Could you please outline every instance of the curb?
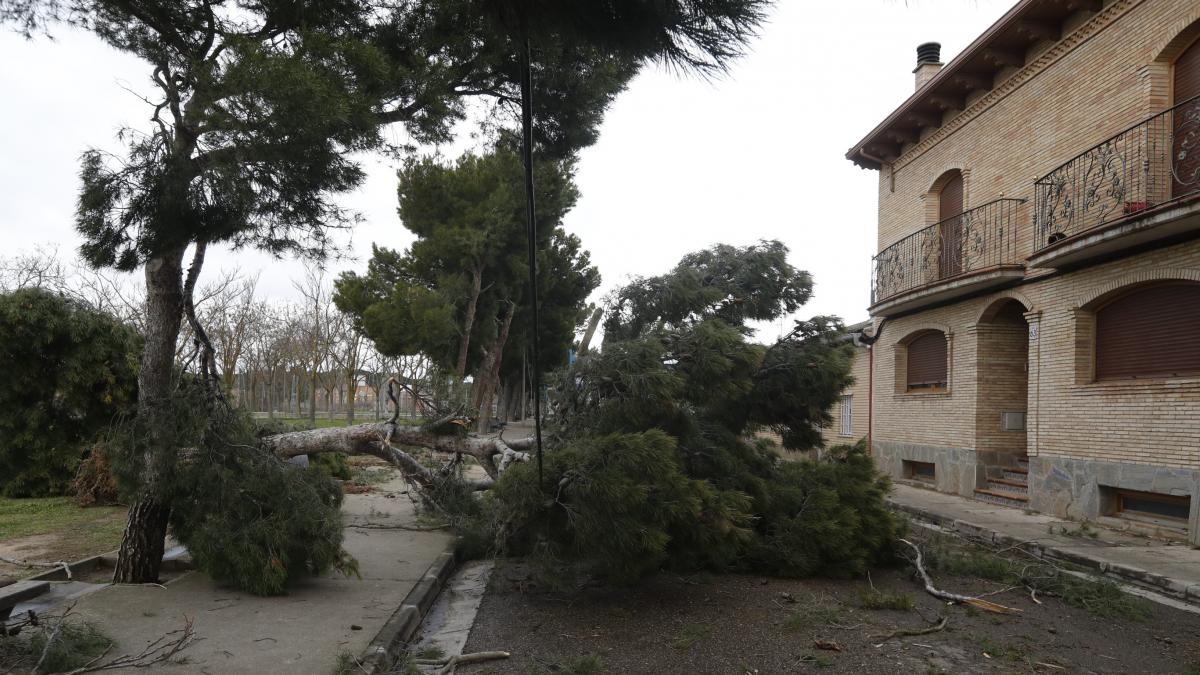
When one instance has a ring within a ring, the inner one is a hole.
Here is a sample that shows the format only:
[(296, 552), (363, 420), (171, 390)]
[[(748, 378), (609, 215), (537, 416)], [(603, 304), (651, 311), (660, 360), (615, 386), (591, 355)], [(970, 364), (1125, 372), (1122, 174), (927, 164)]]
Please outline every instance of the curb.
[(992, 529), (938, 514), (919, 507), (898, 503), (889, 499), (888, 503), (895, 510), (900, 511), (942, 529), (981, 543), (1005, 547), (1020, 545), (1037, 558), (1062, 562), (1145, 589), (1200, 608), (1200, 584), (1190, 584), (1139, 568), (1109, 561), (1083, 553), (1064, 550), (1037, 540), (1023, 539), (1004, 534)]
[(446, 550), (435, 558), (422, 577), (406, 596), (399, 607), (389, 618), (367, 647), (359, 661), (360, 669), (367, 675), (379, 675), (390, 671), (405, 647), (416, 633), (444, 585), (457, 568), (457, 562), (454, 550), (455, 542), (451, 540)]

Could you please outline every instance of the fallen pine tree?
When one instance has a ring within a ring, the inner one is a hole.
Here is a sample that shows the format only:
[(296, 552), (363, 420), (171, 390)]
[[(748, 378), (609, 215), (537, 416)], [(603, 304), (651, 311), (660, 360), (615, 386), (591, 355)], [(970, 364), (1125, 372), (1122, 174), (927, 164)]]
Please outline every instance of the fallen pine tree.
[[(547, 435), (542, 479), (528, 462), (533, 440), (472, 436), (448, 417), (418, 428), (386, 422), (266, 436), (261, 444), (280, 458), (325, 452), (374, 455), (394, 464), (451, 523), (474, 553), (532, 555), (550, 564), (581, 566), (602, 577), (627, 583), (659, 569), (749, 570), (789, 576), (858, 574), (891, 556), (898, 526), (883, 504), (888, 480), (878, 475), (863, 443), (826, 450), (819, 461), (784, 461), (756, 433), (771, 429), (793, 450), (821, 447), (820, 427), (831, 423), (828, 411), (850, 381), (851, 350), (836, 319), (821, 317), (797, 322), (791, 332), (770, 345), (752, 343), (750, 321), (772, 321), (796, 311), (811, 295), (811, 278), (786, 263), (786, 248), (776, 241), (743, 248), (719, 246), (687, 256), (668, 275), (636, 279), (609, 298), (603, 350), (583, 357), (554, 380), (550, 397), (555, 419)], [(492, 479), (481, 485), (464, 480), (456, 469), (464, 456), (474, 458)], [(446, 452), (451, 458), (440, 467), (423, 465), (406, 447)]]

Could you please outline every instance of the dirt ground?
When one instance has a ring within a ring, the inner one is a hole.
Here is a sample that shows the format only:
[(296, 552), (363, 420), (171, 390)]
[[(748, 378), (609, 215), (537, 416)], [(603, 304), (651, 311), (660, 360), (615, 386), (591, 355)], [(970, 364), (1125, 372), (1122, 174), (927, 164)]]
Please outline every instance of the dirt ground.
[[(1019, 614), (1001, 615), (962, 606), (949, 606), (925, 593), (907, 570), (899, 568), (874, 572), (871, 581), (788, 580), (738, 575), (658, 576), (633, 589), (592, 586), (576, 592), (555, 592), (539, 588), (526, 565), (503, 561), (497, 566), (464, 652), (503, 650), (513, 653), (512, 659), (459, 668), (464, 673), (790, 673), (811, 671), (837, 673), (1200, 673), (1200, 615), (1148, 603), (1146, 620), (1100, 618), (1052, 598), (1039, 598), (1044, 604), (1035, 604), (1025, 590), (1008, 591), (986, 598), (1023, 611)], [(948, 575), (936, 581), (940, 588), (966, 594), (981, 594), (1005, 588), (1002, 584), (975, 578)], [(871, 591), (872, 583), (877, 592), (910, 597), (914, 605), (910, 610), (864, 609), (862, 595)], [(913, 637), (881, 638), (896, 629), (920, 630), (935, 624), (940, 616), (949, 617), (945, 630)]]

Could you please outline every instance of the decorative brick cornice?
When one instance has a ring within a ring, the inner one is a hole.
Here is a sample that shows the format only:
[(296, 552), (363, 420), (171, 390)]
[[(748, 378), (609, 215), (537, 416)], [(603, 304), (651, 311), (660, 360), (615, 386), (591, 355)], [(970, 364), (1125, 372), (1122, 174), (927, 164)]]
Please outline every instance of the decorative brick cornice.
[(1028, 63), (1007, 79), (927, 137), (905, 152), (893, 164), (893, 171), (900, 170), (1008, 96), (1040, 73), (1045, 70), (1143, 2), (1145, 0), (1118, 0), (1103, 9), (1070, 34)]

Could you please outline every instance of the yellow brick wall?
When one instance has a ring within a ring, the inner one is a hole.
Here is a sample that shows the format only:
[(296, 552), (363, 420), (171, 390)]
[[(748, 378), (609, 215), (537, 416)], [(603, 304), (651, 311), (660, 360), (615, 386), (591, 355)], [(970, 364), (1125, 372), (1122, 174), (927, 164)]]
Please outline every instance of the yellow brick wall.
[(1090, 325), (1077, 309), (1109, 289), (1131, 283), (1169, 278), (1200, 280), (1200, 241), (1161, 249), (1021, 287), (1040, 314), (1038, 338), (1030, 342), (1030, 387), (1029, 454), (1200, 468), (1200, 378), (1179, 378), (1093, 383), (1083, 367), (1091, 362)]
[(936, 196), (926, 195), (937, 178), (952, 168), (964, 173), (964, 200), (966, 209), (1003, 197), (1028, 199), (1018, 229), (1018, 252), (1022, 259), (1032, 252), (1033, 228), (1025, 226), (1031, 219), (1034, 181), (1090, 147), (1169, 106), (1169, 63), (1162, 52), (1188, 24), (1200, 17), (1200, 5), (1194, 0), (1110, 0), (1096, 16), (1078, 21), (1079, 27), (1058, 43), (1044, 43), (1031, 51), (1029, 63), (976, 101), (922, 141), (907, 147), (892, 167), (879, 171), (879, 250), (937, 221)]
[[(1031, 456), (1055, 456), (1200, 469), (1200, 377), (1095, 383), (1080, 366), (1090, 362), (1090, 327), (1086, 319), (1086, 304), (1128, 284), (1167, 279), (1200, 280), (1200, 242), (1193, 241), (1060, 275), (1030, 281), (1011, 290), (979, 297), (890, 321), (875, 346), (874, 440), (949, 448), (967, 448), (982, 452), (1010, 447), (1010, 437), (988, 431), (998, 429), (999, 412), (1014, 405), (1012, 378), (980, 367), (980, 360), (1007, 363), (1009, 375), (1015, 354), (1012, 339), (1004, 339), (999, 353), (993, 340), (998, 327), (978, 321), (993, 304), (1013, 297), (1033, 310), (1028, 322), (1037, 328), (1036, 339), (1022, 325), (1021, 332), (1028, 339), (1027, 452)], [(897, 394), (895, 353), (904, 337), (930, 327), (950, 332), (950, 388), (945, 394)]]
[(842, 393), (852, 396), (852, 433), (849, 437), (841, 435), (841, 402), (835, 404), (831, 411), (834, 420), (831, 425), (822, 429), (822, 434), (826, 447), (843, 444), (851, 444), (868, 435), (868, 396), (870, 376), (870, 357), (866, 348), (861, 347), (856, 350), (852, 371), (855, 382)]

